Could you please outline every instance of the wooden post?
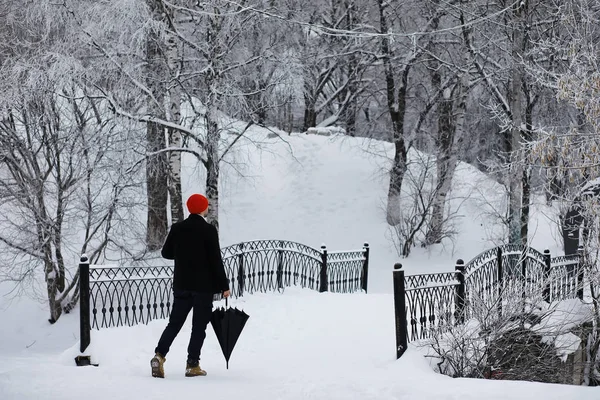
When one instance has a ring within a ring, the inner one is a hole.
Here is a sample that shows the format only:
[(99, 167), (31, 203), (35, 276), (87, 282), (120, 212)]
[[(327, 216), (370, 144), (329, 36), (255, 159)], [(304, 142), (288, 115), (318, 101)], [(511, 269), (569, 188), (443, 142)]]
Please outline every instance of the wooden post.
[(405, 293), (405, 289), (404, 272), (400, 263), (396, 263), (394, 266), (393, 277), (394, 299), (395, 311), (396, 346), (396, 356), (398, 360), (403, 355), (407, 348), (408, 343), (407, 326), (406, 304)]

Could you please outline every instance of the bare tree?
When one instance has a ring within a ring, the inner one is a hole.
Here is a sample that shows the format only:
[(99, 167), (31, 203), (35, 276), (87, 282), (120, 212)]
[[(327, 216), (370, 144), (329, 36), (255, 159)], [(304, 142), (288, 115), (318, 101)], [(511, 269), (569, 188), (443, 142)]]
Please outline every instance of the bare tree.
[[(248, 24), (252, 24), (261, 14), (261, 10), (228, 1), (207, 3), (179, 1), (153, 0), (143, 9), (125, 9), (121, 12), (138, 12), (131, 20), (139, 24), (130, 29), (123, 51), (128, 57), (114, 55), (102, 35), (88, 28), (94, 21), (86, 20), (79, 25), (88, 43), (103, 57), (111, 62), (114, 76), (134, 93), (138, 93), (145, 103), (123, 96), (123, 87), (94, 85), (95, 94), (107, 100), (116, 115), (147, 124), (150, 134), (145, 158), (150, 172), (156, 171), (156, 193), (148, 186), (149, 213), (159, 212), (158, 228), (149, 227), (148, 232), (154, 239), (152, 249), (162, 244), (167, 188), (171, 189), (171, 201), (179, 204), (181, 151), (193, 154), (206, 168), (205, 190), (211, 205), (207, 219), (218, 228), (220, 164), (231, 148), (255, 121), (251, 120), (244, 128), (239, 128), (237, 137), (231, 140), (224, 133), (237, 129), (235, 119), (254, 116), (251, 99), (270, 88), (271, 83), (264, 84), (258, 90), (249, 92), (244, 90), (242, 70), (255, 65), (263, 65), (269, 48), (262, 48), (258, 54), (248, 54), (242, 47), (246, 44), (242, 32)], [(136, 57), (152, 59), (143, 70), (135, 69)], [(179, 206), (172, 205), (173, 221), (181, 217)], [(142, 31), (146, 39), (143, 43), (138, 39)], [(75, 18), (82, 19), (81, 14), (71, 11)], [(165, 132), (169, 132), (169, 143), (166, 143)]]
[[(437, 216), (433, 213), (441, 188), (436, 182), (437, 178), (434, 172), (439, 165), (436, 158), (415, 151), (415, 155), (409, 163), (405, 177), (405, 190), (402, 199), (402, 210), (400, 223), (392, 227), (393, 241), (399, 256), (408, 257), (413, 247), (419, 244), (423, 247), (429, 244), (427, 236), (429, 232), (428, 228), (431, 224), (431, 219)], [(451, 208), (449, 203), (444, 202), (439, 222), (439, 229), (437, 233), (440, 243), (444, 238), (453, 239), (457, 232), (453, 224), (459, 210)]]
[[(402, 12), (396, 9), (392, 3), (378, 0), (379, 22), (379, 32), (381, 36), (381, 57), (383, 65), (383, 74), (385, 78), (385, 89), (387, 104), (387, 109), (392, 125), (392, 141), (394, 145), (394, 157), (390, 171), (390, 181), (387, 202), (387, 223), (393, 226), (400, 222), (401, 209), (400, 202), (403, 178), (407, 168), (407, 131), (405, 132), (407, 110), (411, 106), (407, 103), (409, 90), (409, 75), (412, 69), (419, 60), (432, 36), (425, 34), (436, 29), (439, 25), (440, 18), (445, 12), (444, 7), (432, 7), (433, 13), (428, 13), (426, 9), (422, 16), (417, 10), (405, 8)], [(416, 23), (421, 27), (419, 34), (408, 38), (397, 38), (387, 34), (392, 31), (406, 32), (411, 28), (416, 30)], [(425, 107), (425, 114), (431, 108)], [(433, 1), (434, 6), (440, 2)]]
[[(166, 153), (161, 151), (167, 147), (165, 131), (167, 127), (153, 120), (146, 121), (147, 129), (146, 146), (149, 156), (146, 161), (148, 214), (147, 219), (147, 243), (149, 251), (161, 249), (168, 230), (167, 204), (169, 189), (174, 190), (175, 186), (168, 184), (169, 166)], [(148, 91), (146, 98), (146, 110), (147, 114), (161, 120), (167, 120), (165, 105), (167, 93), (166, 87), (169, 76), (167, 68), (174, 64), (166, 59), (173, 56), (167, 52), (177, 51), (175, 45), (170, 37), (170, 45), (168, 50), (162, 31), (164, 26), (167, 22), (167, 14), (161, 0), (147, 0), (148, 7), (153, 21), (146, 33), (145, 72), (145, 80)], [(171, 102), (171, 107), (177, 109), (179, 104)], [(169, 135), (173, 138), (172, 130)]]
[[(78, 299), (78, 272), (73, 274), (69, 266), (73, 265), (74, 255), (89, 252), (92, 260), (97, 260), (100, 254), (114, 239), (109, 236), (116, 222), (124, 189), (131, 185), (130, 179), (117, 168), (125, 162), (110, 152), (120, 131), (104, 119), (97, 103), (85, 96), (75, 85), (70, 92), (62, 86), (71, 71), (67, 69), (59, 75), (60, 81), (56, 82), (42, 70), (37, 70), (33, 61), (25, 75), (8, 78), (14, 85), (10, 102), (0, 101), (5, 112), (0, 121), (0, 157), (2, 213), (0, 241), (5, 249), (1, 262), (1, 279), (21, 283), (28, 278), (35, 278), (41, 265), (46, 285), (46, 296), (49, 306), (51, 323), (56, 322), (64, 309), (69, 310)], [(37, 80), (32, 87), (23, 78), (35, 76), (46, 81)], [(77, 242), (82, 245), (76, 250)]]

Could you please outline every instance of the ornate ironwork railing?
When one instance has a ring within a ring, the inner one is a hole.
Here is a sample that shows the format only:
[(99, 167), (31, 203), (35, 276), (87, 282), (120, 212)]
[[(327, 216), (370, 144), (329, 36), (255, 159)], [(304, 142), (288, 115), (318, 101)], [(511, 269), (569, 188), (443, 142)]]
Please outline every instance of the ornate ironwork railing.
[(405, 275), (399, 263), (394, 272), (394, 294), (396, 306), (398, 357), (403, 353), (402, 349), (408, 341), (430, 338), (436, 333), (444, 330), (471, 317), (493, 318), (507, 312), (507, 307), (512, 307), (511, 312), (525, 312), (527, 303), (543, 300), (548, 303), (576, 297), (583, 298), (583, 269), (580, 255), (562, 256), (551, 258), (549, 250), (542, 253), (529, 247), (516, 245), (504, 245), (483, 252), (465, 264), (461, 260), (457, 261), (455, 272), (412, 275)]
[[(232, 297), (240, 297), (248, 293), (282, 291), (287, 287), (298, 286), (323, 292), (350, 293), (367, 289), (368, 275), (369, 245), (365, 243), (364, 247), (360, 250), (328, 252), (324, 246), (319, 250), (298, 243), (279, 240), (245, 242), (225, 247), (221, 251), (225, 269), (230, 283)], [(82, 319), (89, 318), (88, 322), (83, 321), (81, 326), (98, 329), (107, 327), (128, 326), (147, 323), (152, 320), (168, 318), (173, 300), (172, 287), (173, 266), (128, 267), (124, 266), (80, 265), (80, 271), (90, 271), (82, 279), (81, 296), (89, 301), (89, 311), (82, 310)], [(217, 295), (214, 300), (219, 300), (221, 296)]]
[(580, 261), (580, 254), (575, 255), (561, 256), (551, 258), (551, 267), (546, 278), (547, 282), (544, 294), (548, 302), (560, 301), (566, 299), (583, 297), (583, 267)]
[(363, 266), (366, 261), (365, 255), (365, 251), (368, 251), (368, 245), (362, 250), (339, 251), (327, 253), (327, 272), (328, 284), (327, 282), (328, 291), (336, 293), (350, 293), (360, 291), (361, 289), (366, 291), (367, 285), (367, 275), (363, 273), (364, 269)]
[(230, 282), (232, 297), (240, 297), (246, 293), (280, 291), (289, 286), (298, 286), (311, 289), (318, 290), (320, 286), (320, 274), (322, 266), (322, 257), (320, 252), (306, 246), (292, 242), (280, 241), (256, 241), (242, 243), (228, 247), (223, 250), (223, 260), (226, 272)]
[(410, 323), (410, 327), (408, 332), (409, 340), (417, 340), (431, 337), (435, 331), (442, 330), (454, 324), (457, 310), (456, 303), (456, 296), (459, 283), (455, 273), (440, 273), (436, 274), (410, 275), (405, 276), (406, 316)]
[(172, 267), (168, 266), (152, 267), (117, 267), (92, 265), (89, 269), (89, 294), (91, 313), (91, 327), (95, 328), (115, 326), (129, 326), (148, 322), (154, 319), (169, 317), (172, 300)]
[(415, 275), (405, 275), (405, 280), (406, 288), (409, 289), (419, 288), (429, 286), (436, 286), (441, 284), (456, 283), (456, 274), (453, 272), (444, 272), (442, 273), (421, 274)]
[(480, 307), (484, 307), (490, 312), (495, 307), (500, 314), (509, 299), (521, 301), (525, 300), (532, 301), (542, 299), (547, 302), (558, 301), (579, 296), (577, 289), (581, 287), (577, 281), (581, 271), (578, 255), (551, 258), (549, 251), (541, 253), (529, 247), (514, 245), (505, 245), (484, 252), (471, 260), (466, 266), (466, 291), (468, 303)]

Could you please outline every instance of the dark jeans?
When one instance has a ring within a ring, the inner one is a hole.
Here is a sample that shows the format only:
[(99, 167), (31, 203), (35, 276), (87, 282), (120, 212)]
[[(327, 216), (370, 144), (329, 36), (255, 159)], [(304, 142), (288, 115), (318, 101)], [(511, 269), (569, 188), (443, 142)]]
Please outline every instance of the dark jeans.
[(180, 331), (190, 312), (193, 308), (192, 330), (188, 348), (188, 356), (187, 361), (193, 366), (198, 364), (202, 347), (206, 336), (206, 328), (211, 318), (213, 301), (213, 294), (181, 290), (176, 290), (174, 293), (174, 299), (171, 313), (168, 325), (161, 336), (155, 351), (164, 356), (166, 356), (175, 338)]

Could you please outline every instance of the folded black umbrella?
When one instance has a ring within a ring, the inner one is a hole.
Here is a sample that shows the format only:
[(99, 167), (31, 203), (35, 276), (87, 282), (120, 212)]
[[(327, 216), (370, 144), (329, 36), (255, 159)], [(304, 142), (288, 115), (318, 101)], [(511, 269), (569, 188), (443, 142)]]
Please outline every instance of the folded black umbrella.
[(227, 370), (229, 360), (234, 347), (249, 317), (244, 311), (227, 307), (227, 298), (225, 308), (221, 307), (214, 310), (211, 317), (211, 325), (212, 325), (227, 363)]

